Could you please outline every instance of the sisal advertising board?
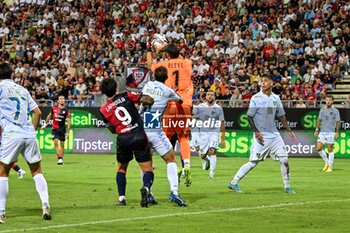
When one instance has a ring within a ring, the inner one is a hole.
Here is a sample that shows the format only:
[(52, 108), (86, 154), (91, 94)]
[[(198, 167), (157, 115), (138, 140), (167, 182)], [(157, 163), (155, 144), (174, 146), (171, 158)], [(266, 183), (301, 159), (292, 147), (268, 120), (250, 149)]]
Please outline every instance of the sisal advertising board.
[[(66, 152), (71, 153), (85, 153), (98, 154), (115, 153), (116, 150), (115, 145), (116, 136), (111, 134), (104, 126), (104, 124), (100, 117), (99, 108), (70, 108), (71, 114), (72, 129), (69, 133), (69, 137), (65, 143)], [(318, 155), (315, 149), (316, 138), (313, 135), (317, 120), (319, 109), (286, 109), (286, 113), (290, 126), (294, 130), (297, 135), (297, 141), (293, 143), (290, 139), (288, 133), (284, 131), (282, 125), (276, 121), (277, 128), (279, 129), (286, 145), (287, 150), (291, 156), (306, 157), (314, 157)], [(250, 129), (246, 114), (246, 109), (238, 109), (228, 108), (224, 110), (226, 129), (226, 147), (219, 149), (218, 154), (222, 156), (237, 157), (248, 157), (253, 135)], [(340, 109), (341, 119), (341, 130), (339, 139), (336, 142), (334, 147), (335, 157), (350, 158), (350, 110)], [(50, 126), (50, 121), (49, 127), (38, 131), (37, 137), (39, 141), (40, 150), (44, 153), (55, 153)], [(42, 108), (43, 116), (41, 124), (49, 113), (50, 108)]]

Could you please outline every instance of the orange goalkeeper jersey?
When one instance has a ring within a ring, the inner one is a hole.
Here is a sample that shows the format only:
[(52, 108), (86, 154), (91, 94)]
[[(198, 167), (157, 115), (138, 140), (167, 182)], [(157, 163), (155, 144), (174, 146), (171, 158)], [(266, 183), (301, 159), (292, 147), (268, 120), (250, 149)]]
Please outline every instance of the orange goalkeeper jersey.
[(168, 78), (165, 83), (165, 85), (175, 90), (179, 94), (183, 101), (183, 105), (192, 106), (193, 88), (193, 84), (191, 79), (192, 71), (192, 60), (186, 59), (176, 58), (178, 59), (172, 59), (165, 61), (154, 63), (152, 66), (152, 71), (153, 73), (157, 67), (163, 66), (167, 69), (168, 73)]

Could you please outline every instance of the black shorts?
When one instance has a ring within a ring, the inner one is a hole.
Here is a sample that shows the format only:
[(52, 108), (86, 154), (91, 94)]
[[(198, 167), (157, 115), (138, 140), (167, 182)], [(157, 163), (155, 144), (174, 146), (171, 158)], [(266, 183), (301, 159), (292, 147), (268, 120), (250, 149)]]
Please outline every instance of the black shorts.
[(138, 132), (140, 133), (124, 134), (118, 135), (117, 140), (117, 161), (124, 164), (127, 163), (133, 159), (133, 154), (135, 157), (136, 161), (140, 163), (147, 162), (151, 160), (150, 152), (150, 148), (146, 134), (143, 132)]
[(52, 129), (52, 135), (53, 139), (57, 139), (61, 141), (65, 141), (66, 137), (65, 135), (66, 133), (66, 129), (58, 128), (56, 129)]

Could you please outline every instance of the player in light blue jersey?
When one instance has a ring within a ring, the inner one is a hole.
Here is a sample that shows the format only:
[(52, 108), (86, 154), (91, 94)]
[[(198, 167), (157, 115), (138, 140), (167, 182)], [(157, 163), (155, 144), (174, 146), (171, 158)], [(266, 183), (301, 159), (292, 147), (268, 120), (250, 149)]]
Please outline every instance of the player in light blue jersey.
[(275, 120), (275, 116), (279, 120), (288, 131), (293, 141), (297, 138), (289, 126), (280, 98), (275, 94), (271, 90), (273, 82), (270, 78), (265, 76), (261, 80), (261, 91), (252, 97), (247, 114), (249, 123), (254, 133), (254, 137), (252, 145), (250, 149), (250, 161), (242, 166), (229, 184), (228, 188), (236, 192), (241, 192), (238, 182), (261, 161), (262, 161), (269, 155), (274, 160), (280, 162), (282, 179), (284, 184), (284, 191), (287, 193), (295, 193), (290, 186), (290, 175), (288, 157), (283, 139), (281, 137), (276, 127)]
[(154, 74), (155, 80), (147, 82), (142, 90), (142, 94), (152, 97), (154, 101), (153, 106), (142, 106), (140, 111), (145, 123), (145, 131), (152, 149), (161, 156), (167, 165), (167, 176), (171, 191), (169, 196), (169, 200), (176, 203), (180, 206), (187, 206), (187, 204), (183, 201), (178, 193), (178, 176), (175, 155), (172, 145), (162, 129), (162, 117), (165, 110), (167, 108), (168, 102), (173, 101), (181, 103), (182, 101), (179, 95), (177, 95), (175, 91), (165, 85), (164, 82), (168, 77), (166, 68), (162, 66), (157, 68), (156, 67)]
[[(206, 94), (206, 102), (200, 104), (195, 108), (193, 112), (194, 118), (201, 122), (204, 125), (200, 128), (199, 145), (200, 157), (202, 158), (204, 163), (202, 165), (206, 170), (210, 169), (209, 178), (214, 178), (214, 174), (216, 166), (217, 159), (216, 152), (219, 148), (220, 143), (224, 148), (226, 144), (225, 139), (225, 128), (224, 115), (222, 107), (215, 103), (215, 93), (210, 89)], [(221, 141), (220, 138), (220, 131), (221, 133)]]
[[(5, 211), (7, 197), (9, 188), (8, 185), (8, 178), (11, 167), (17, 160), (20, 152), (27, 162), (31, 171), (36, 188), (42, 202), (43, 214), (42, 216), (44, 220), (50, 220), (51, 218), (47, 183), (42, 173), (41, 164), (41, 156), (35, 132), (38, 128), (41, 112), (37, 105), (27, 90), (23, 87), (12, 82), (12, 68), (10, 64), (6, 63), (0, 63), (0, 104), (2, 135), (2, 142), (0, 148), (0, 223), (5, 223)], [(29, 113), (33, 112), (33, 123), (30, 122)]]
[[(334, 155), (333, 150), (334, 140), (337, 140), (339, 137), (340, 115), (338, 110), (332, 105), (334, 100), (332, 95), (326, 95), (326, 105), (320, 110), (316, 127), (315, 134), (314, 132), (315, 137), (318, 137), (317, 141), (316, 148), (319, 154), (324, 161), (323, 171), (328, 172), (333, 172)], [(327, 143), (329, 157), (327, 159), (327, 155), (323, 149), (325, 143)]]

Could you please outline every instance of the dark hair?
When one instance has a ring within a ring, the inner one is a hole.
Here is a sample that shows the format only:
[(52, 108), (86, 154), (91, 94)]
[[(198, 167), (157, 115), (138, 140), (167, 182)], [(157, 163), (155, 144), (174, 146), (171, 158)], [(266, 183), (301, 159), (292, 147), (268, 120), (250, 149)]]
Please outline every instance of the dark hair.
[(174, 59), (179, 57), (180, 51), (178, 47), (178, 46), (173, 43), (172, 43), (168, 45), (167, 46), (166, 50), (170, 57), (170, 58)]
[(10, 64), (5, 62), (0, 64), (0, 79), (10, 79), (12, 78), (12, 74), (13, 70)]
[(168, 77), (167, 70), (164, 66), (159, 66), (161, 67), (156, 68), (154, 74), (155, 80), (159, 81), (160, 82), (164, 83), (165, 81)]
[(328, 94), (327, 96), (326, 94), (326, 98), (331, 98), (333, 101), (334, 99), (333, 95)]
[(102, 93), (106, 95), (107, 97), (111, 97), (115, 95), (116, 93), (117, 88), (117, 84), (115, 80), (111, 78), (106, 78), (108, 79), (104, 79), (101, 84), (101, 89)]
[(264, 78), (268, 78), (269, 80), (273, 80), (273, 76), (271, 75), (264, 75), (264, 77), (263, 75), (261, 79)]

